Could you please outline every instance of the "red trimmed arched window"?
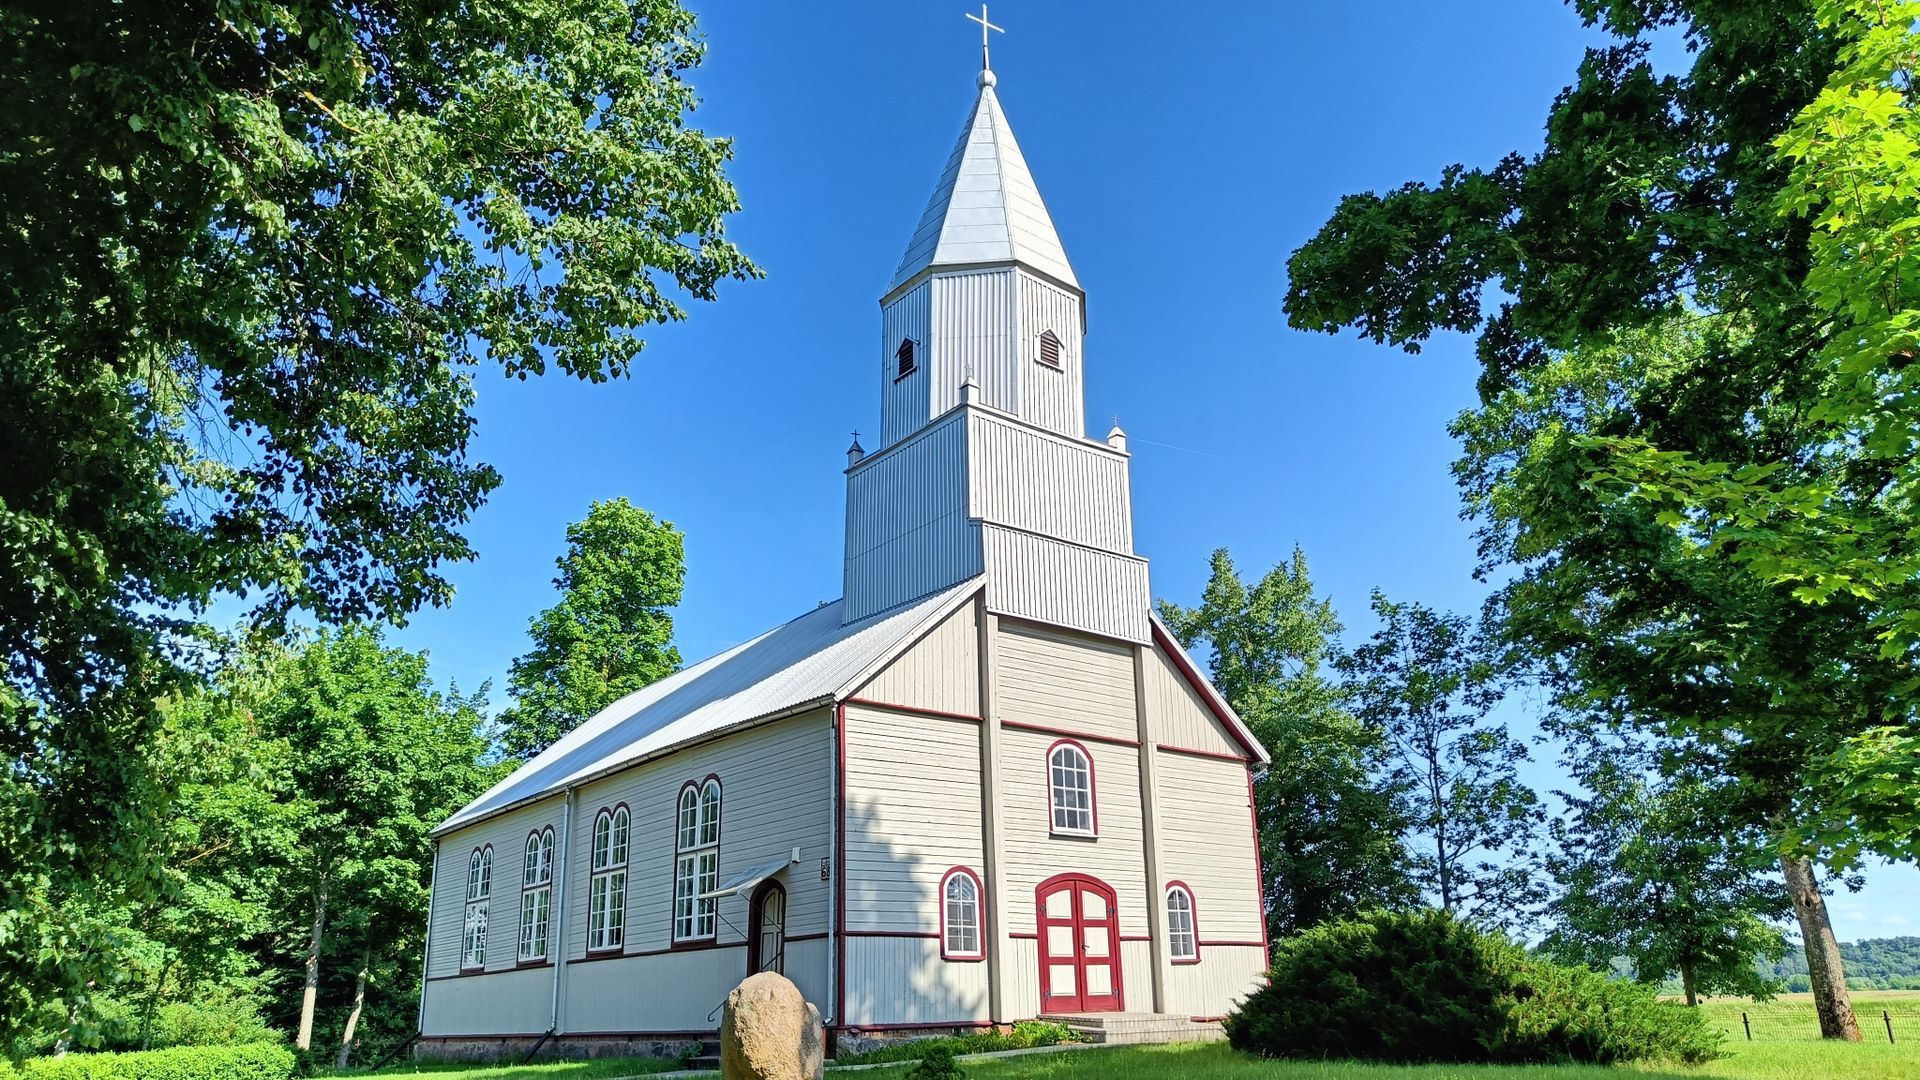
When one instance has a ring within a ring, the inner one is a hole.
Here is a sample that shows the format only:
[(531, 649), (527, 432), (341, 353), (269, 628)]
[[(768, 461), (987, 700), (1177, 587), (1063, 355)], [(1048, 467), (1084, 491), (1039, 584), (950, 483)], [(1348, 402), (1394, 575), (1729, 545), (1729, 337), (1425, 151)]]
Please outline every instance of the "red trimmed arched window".
[(943, 959), (968, 961), (984, 959), (984, 891), (980, 878), (968, 867), (953, 867), (942, 879), (940, 889), (940, 922)]

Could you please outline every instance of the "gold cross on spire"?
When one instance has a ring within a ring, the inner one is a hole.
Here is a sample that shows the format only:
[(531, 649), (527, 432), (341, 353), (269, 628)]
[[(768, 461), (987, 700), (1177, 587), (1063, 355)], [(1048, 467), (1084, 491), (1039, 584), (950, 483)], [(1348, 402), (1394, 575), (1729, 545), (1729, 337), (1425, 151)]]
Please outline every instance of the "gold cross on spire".
[(1005, 32), (1004, 28), (992, 23), (988, 19), (988, 11), (987, 4), (983, 3), (980, 14), (976, 16), (970, 12), (964, 13), (966, 18), (981, 24), (982, 42), (982, 58), (983, 70), (990, 70), (989, 49), (989, 32)]

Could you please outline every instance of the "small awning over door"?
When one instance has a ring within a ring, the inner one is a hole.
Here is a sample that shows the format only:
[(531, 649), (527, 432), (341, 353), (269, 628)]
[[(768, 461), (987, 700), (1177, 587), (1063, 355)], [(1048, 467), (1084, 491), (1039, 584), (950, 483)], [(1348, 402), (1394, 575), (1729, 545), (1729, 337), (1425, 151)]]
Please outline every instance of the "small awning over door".
[(734, 875), (723, 881), (713, 890), (700, 894), (698, 898), (703, 900), (730, 896), (751, 891), (756, 886), (788, 865), (798, 862), (798, 848), (790, 855), (771, 859)]

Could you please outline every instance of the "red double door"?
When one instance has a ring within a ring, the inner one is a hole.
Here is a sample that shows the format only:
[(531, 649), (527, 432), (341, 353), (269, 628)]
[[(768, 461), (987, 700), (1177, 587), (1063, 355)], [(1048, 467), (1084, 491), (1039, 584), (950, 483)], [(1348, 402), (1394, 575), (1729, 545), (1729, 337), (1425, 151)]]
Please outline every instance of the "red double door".
[(1068, 873), (1047, 879), (1036, 888), (1042, 1013), (1122, 1011), (1119, 920), (1113, 890), (1092, 876)]

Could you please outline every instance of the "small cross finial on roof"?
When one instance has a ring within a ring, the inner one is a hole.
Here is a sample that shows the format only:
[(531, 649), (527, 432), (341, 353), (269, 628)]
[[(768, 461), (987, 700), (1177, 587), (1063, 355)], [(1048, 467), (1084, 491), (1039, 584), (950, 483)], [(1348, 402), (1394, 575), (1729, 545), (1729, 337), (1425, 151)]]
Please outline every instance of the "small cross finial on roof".
[(987, 4), (982, 3), (980, 15), (976, 16), (970, 12), (964, 13), (966, 18), (980, 24), (982, 37), (982, 72), (990, 71), (989, 48), (989, 32), (1005, 32), (1004, 28), (992, 23), (988, 19), (988, 11)]

